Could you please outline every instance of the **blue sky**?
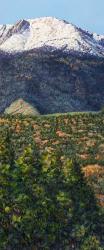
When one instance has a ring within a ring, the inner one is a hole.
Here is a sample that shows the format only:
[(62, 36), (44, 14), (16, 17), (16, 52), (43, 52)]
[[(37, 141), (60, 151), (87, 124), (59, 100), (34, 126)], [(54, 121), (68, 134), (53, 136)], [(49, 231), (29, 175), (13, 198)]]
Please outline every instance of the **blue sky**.
[(0, 0), (0, 24), (9, 23), (13, 23), (20, 19), (30, 18), (34, 18), (44, 16), (54, 16), (63, 19), (67, 20), (70, 22), (88, 30), (91, 31), (104, 34), (104, 0)]

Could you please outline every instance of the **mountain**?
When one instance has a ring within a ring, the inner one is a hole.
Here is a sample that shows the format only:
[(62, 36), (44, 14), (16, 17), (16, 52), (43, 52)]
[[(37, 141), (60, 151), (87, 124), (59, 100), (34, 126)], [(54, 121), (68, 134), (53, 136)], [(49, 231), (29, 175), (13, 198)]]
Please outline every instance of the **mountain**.
[[(89, 111), (87, 110), (95, 111), (101, 109), (104, 105), (104, 35), (98, 35), (81, 29), (65, 21), (50, 17), (45, 17), (43, 18), (39, 18), (32, 20), (21, 20), (14, 25), (0, 25), (0, 113), (2, 113), (9, 107), (14, 107), (16, 106), (11, 104), (17, 102), (19, 105), (21, 99), (37, 112), (43, 114), (59, 112), (80, 111)], [(15, 113), (15, 108), (11, 111)]]
[(65, 21), (59, 20), (55, 18), (50, 17), (47, 17), (43, 18), (39, 18), (32, 20), (22, 20), (18, 22), (14, 25), (1, 25), (0, 28), (0, 49), (1, 49), (8, 52), (19, 52), (28, 51), (35, 48), (46, 47), (48, 51), (53, 51), (57, 49), (61, 49), (65, 52), (69, 52), (74, 50), (75, 52), (86, 53), (93, 55), (104, 56), (104, 49), (103, 45), (104, 41), (104, 36), (99, 36), (95, 34), (92, 34), (86, 31), (84, 31), (69, 23)]

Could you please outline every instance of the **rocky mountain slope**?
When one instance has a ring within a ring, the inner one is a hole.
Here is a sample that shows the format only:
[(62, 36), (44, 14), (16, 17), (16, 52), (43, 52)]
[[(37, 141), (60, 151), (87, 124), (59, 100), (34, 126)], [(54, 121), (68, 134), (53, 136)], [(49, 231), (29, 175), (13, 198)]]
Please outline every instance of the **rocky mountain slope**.
[[(99, 110), (104, 104), (104, 36), (102, 35), (92, 34), (77, 27), (65, 21), (59, 20), (55, 18), (47, 17), (43, 18), (30, 20), (22, 20), (14, 25), (0, 25), (0, 113), (4, 112), (10, 106), (14, 107), (15, 112), (15, 104), (20, 103), (19, 100), (21, 100), (29, 106), (28, 110), (33, 109), (42, 114), (58, 112), (80, 111)], [(11, 108), (9, 110), (10, 113)]]

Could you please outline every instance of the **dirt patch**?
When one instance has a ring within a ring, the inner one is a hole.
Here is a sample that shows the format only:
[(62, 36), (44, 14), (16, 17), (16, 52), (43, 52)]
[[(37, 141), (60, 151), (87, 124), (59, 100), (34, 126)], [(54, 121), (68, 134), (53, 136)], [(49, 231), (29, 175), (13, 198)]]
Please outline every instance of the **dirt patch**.
[(87, 177), (95, 175), (98, 177), (101, 175), (104, 175), (104, 166), (101, 166), (97, 164), (92, 164), (94, 165), (88, 165), (82, 168), (83, 171), (85, 175), (85, 177)]

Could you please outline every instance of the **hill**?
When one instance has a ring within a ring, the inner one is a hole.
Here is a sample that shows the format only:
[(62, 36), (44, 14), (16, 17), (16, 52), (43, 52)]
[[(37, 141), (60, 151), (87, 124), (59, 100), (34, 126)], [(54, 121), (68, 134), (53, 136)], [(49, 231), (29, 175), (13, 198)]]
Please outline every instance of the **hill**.
[(39, 114), (37, 110), (27, 103), (21, 99), (17, 99), (19, 100), (13, 102), (8, 108), (6, 108), (4, 113), (6, 114), (17, 115), (15, 114), (20, 114), (22, 113), (24, 115), (30, 115), (30, 114), (34, 116), (34, 115), (38, 115)]

